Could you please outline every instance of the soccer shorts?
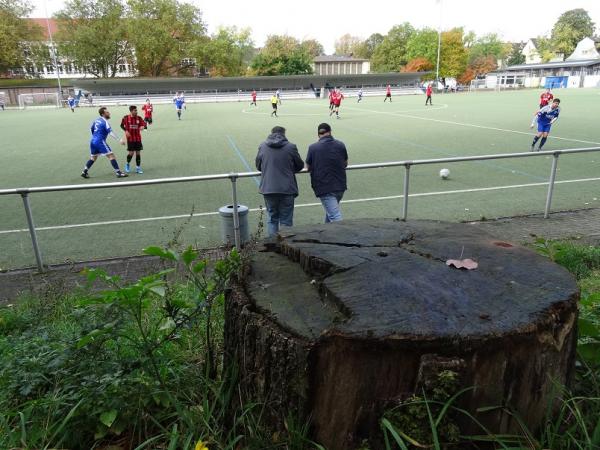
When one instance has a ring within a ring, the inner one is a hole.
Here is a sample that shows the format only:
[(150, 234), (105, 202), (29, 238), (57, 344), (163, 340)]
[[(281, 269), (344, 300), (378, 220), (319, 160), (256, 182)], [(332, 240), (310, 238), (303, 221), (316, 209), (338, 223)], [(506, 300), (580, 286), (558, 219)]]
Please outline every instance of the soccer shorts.
[(538, 132), (542, 132), (546, 133), (550, 132), (551, 126), (551, 124), (538, 121), (538, 129), (537, 127)]
[(92, 141), (91, 143), (90, 141), (90, 151), (91, 155), (107, 155), (113, 153), (111, 149), (107, 144), (105, 141), (99, 142), (101, 143), (96, 143)]
[(144, 120), (146, 123), (151, 124), (152, 124), (153, 120), (152, 117), (145, 117)]
[(386, 93), (386, 97), (391, 97), (391, 93)]
[(143, 150), (143, 147), (142, 142), (135, 142), (127, 141), (127, 151), (139, 151)]
[(275, 110), (277, 110), (277, 103), (272, 103), (272, 108)]

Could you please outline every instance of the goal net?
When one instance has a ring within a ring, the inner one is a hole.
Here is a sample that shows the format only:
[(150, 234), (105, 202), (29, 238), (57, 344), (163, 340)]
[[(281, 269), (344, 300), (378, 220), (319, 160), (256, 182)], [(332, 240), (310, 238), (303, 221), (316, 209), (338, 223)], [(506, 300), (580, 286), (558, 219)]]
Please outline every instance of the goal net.
[(60, 101), (59, 103), (58, 93), (33, 93), (29, 94), (18, 94), (19, 109), (34, 108), (56, 108), (60, 107)]
[(486, 84), (486, 80), (484, 79), (472, 79), (470, 83), (469, 88), (469, 92), (475, 92), (478, 90), (487, 88)]

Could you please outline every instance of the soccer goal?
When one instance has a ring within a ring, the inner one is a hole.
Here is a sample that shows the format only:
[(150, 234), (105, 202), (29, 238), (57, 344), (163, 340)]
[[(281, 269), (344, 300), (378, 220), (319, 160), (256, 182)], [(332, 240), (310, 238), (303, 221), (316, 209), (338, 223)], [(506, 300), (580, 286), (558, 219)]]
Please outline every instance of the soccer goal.
[(19, 94), (18, 97), (19, 109), (33, 108), (56, 108), (60, 107), (60, 103), (58, 93), (32, 93), (28, 94)]
[(469, 92), (475, 92), (481, 89), (485, 89), (487, 87), (486, 84), (486, 80), (484, 79), (472, 79), (470, 83), (469, 88)]

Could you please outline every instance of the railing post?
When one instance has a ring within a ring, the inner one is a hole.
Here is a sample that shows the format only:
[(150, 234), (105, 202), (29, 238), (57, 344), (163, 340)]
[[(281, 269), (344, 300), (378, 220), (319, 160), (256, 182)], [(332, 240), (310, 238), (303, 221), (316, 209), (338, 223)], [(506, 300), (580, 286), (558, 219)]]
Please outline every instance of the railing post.
[(559, 151), (553, 154), (553, 158), (550, 176), (548, 188), (546, 203), (544, 214), (545, 219), (549, 217), (549, 215), (552, 199), (556, 175), (558, 159), (560, 155)]
[(402, 220), (405, 221), (407, 220), (408, 208), (409, 180), (410, 170), (410, 162), (405, 165), (405, 173), (404, 182), (403, 197)]
[(37, 238), (36, 231), (33, 219), (31, 208), (29, 200), (28, 193), (21, 193), (22, 198), (26, 214), (28, 225), (33, 247), (39, 273), (44, 273), (44, 267), (41, 254), (38, 243)]
[(237, 192), (237, 174), (231, 174), (230, 178), (232, 185), (233, 214), (234, 234), (235, 247), (239, 251), (241, 248), (240, 230), (238, 209)]

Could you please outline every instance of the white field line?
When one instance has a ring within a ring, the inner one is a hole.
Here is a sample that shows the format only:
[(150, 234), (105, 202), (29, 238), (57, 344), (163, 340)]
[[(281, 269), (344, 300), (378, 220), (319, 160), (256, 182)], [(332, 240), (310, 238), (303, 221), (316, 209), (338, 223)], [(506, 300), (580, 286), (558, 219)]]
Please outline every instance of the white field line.
[[(197, 217), (215, 216), (220, 213), (216, 212), (191, 213), (187, 214), (164, 216), (97, 222), (55, 226), (37, 227), (35, 231), (45, 231), (98, 226), (107, 225), (131, 223), (154, 221), (179, 219)], [(543, 186), (548, 185), (548, 182), (532, 183), (479, 188), (457, 190), (416, 193), (409, 194), (408, 197), (424, 197), (467, 193), (514, 189)], [(392, 196), (386, 196), (343, 200), (343, 204), (352, 203), (357, 203), (398, 199), (405, 197), (402, 195), (394, 195)], [(555, 184), (577, 183), (595, 181), (600, 181), (600, 177), (595, 178), (590, 178), (567, 180), (556, 181)], [(0, 230), (0, 235), (5, 234), (11, 234), (28, 232), (28, 229)], [(294, 205), (297, 208), (321, 206), (321, 202)], [(248, 211), (254, 212), (259, 211), (262, 208), (253, 208)], [(199, 225), (204, 230), (206, 227)]]
[[(277, 110), (283, 116), (323, 116), (329, 111), (328, 109), (322, 113), (286, 113), (284, 109), (283, 111)], [(242, 113), (249, 114), (270, 115), (270, 112), (261, 112), (252, 110), (242, 109)], [(447, 109), (449, 105), (445, 104), (439, 104), (432, 108), (428, 108), (427, 111), (436, 110)], [(420, 109), (411, 109), (407, 110), (403, 110), (397, 111), (394, 114), (410, 112), (417, 112), (422, 110)], [(347, 107), (343, 106), (342, 111), (346, 109), (353, 109), (357, 111), (376, 112), (371, 110), (365, 110), (357, 108)], [(330, 106), (324, 103), (319, 105), (311, 104), (311, 106), (319, 106), (317, 107)], [(387, 114), (389, 113), (383, 112), (379, 112), (383, 114)], [(345, 105), (344, 103), (341, 105)]]
[[(391, 112), (361, 109), (354, 107), (347, 107), (346, 109), (365, 111), (377, 114), (390, 115), (414, 119), (454, 125), (483, 129), (519, 134), (528, 135), (530, 136), (534, 133), (522, 131), (506, 129), (460, 122), (424, 117), (405, 114), (400, 111), (398, 112)], [(595, 145), (600, 145), (600, 142), (596, 142), (571, 138), (560, 137), (554, 135), (550, 135), (549, 138)]]

